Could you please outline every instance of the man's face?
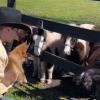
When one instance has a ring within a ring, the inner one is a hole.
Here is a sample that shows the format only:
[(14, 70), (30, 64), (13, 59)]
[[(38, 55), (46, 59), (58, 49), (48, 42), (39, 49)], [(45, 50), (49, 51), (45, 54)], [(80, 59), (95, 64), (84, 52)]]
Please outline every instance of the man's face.
[(11, 43), (9, 42), (13, 42), (13, 41), (17, 35), (18, 33), (18, 29), (17, 28), (13, 28), (9, 27), (7, 30), (6, 37), (6, 42)]

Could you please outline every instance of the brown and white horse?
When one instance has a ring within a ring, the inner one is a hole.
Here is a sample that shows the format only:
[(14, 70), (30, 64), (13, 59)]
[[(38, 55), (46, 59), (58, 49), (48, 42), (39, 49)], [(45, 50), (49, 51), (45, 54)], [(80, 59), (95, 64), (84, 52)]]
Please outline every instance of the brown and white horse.
[[(64, 42), (62, 38), (61, 39), (61, 34), (55, 32), (51, 32), (44, 29), (42, 28), (44, 27), (37, 27), (33, 29), (33, 35), (34, 33), (33, 37), (34, 43), (35, 41), (34, 48), (34, 55), (39, 56), (40, 56), (42, 51), (47, 51), (56, 55), (59, 56), (63, 57), (64, 56), (63, 53), (62, 54), (64, 44), (62, 43)], [(46, 76), (46, 70), (47, 68), (48, 76), (47, 82), (49, 85), (52, 81), (52, 76), (54, 68), (54, 65), (49, 63), (48, 63), (42, 59), (40, 59), (40, 64), (39, 68), (40, 66), (40, 72), (41, 70), (40, 77), (41, 75), (40, 80), (41, 82), (45, 82)]]
[[(65, 36), (65, 39), (63, 40), (65, 40), (64, 53), (65, 54), (67, 55), (67, 59), (70, 60), (75, 63), (80, 64), (85, 66), (86, 61), (85, 63), (85, 61), (87, 57), (87, 56), (89, 53), (90, 49), (89, 42), (85, 40), (79, 39), (69, 36)], [(76, 25), (77, 28), (78, 27), (83, 28), (91, 30), (96, 30), (97, 32), (98, 28), (98, 27), (94, 25), (90, 24), (82, 24), (79, 26)], [(73, 26), (75, 26), (75, 25), (76, 24), (72, 25)]]
[[(96, 86), (97, 89), (97, 87), (100, 82), (100, 43), (92, 43), (91, 47), (90, 45), (90, 50), (87, 60), (88, 65), (85, 67), (90, 68), (88, 70), (82, 73), (78, 76), (77, 76), (76, 80), (77, 78), (76, 82), (78, 85), (82, 83), (86, 88), (86, 89), (90, 91), (91, 90), (93, 89), (93, 86)], [(84, 25), (84, 29), (85, 28), (93, 30), (98, 31), (100, 30), (98, 26), (93, 25), (89, 24), (84, 24), (80, 26), (83, 27)]]

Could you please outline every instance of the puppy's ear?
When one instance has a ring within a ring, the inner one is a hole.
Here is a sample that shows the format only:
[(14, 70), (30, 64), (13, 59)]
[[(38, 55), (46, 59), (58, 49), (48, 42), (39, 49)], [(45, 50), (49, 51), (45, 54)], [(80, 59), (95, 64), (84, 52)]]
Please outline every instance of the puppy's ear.
[(93, 75), (93, 80), (97, 82), (100, 81), (100, 75), (95, 75), (94, 77)]
[(27, 45), (27, 41), (25, 41), (26, 46)]
[(85, 77), (85, 72), (84, 72), (80, 74), (77, 78), (76, 84), (79, 85), (82, 83)]
[(30, 42), (27, 46), (27, 50), (29, 48), (30, 44)]

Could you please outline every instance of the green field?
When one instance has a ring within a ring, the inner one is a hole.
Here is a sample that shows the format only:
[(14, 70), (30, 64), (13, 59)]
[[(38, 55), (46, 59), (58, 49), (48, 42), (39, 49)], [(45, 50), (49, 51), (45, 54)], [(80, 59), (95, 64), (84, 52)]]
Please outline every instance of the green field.
[[(70, 23), (70, 22), (79, 24), (82, 23), (91, 23), (97, 25), (99, 25), (100, 27), (100, 3), (99, 1), (85, 0), (15, 0), (17, 1), (16, 6), (16, 8), (20, 10), (25, 14), (32, 15), (40, 17), (49, 19), (57, 21), (65, 22), (66, 23)], [(0, 6), (5, 5), (7, 4), (5, 4), (7, 0), (0, 0), (1, 2), (0, 1)]]
[[(16, 4), (16, 8), (20, 10), (25, 14), (32, 15), (32, 16), (36, 16), (52, 20), (67, 23), (75, 23), (79, 24), (84, 23), (91, 23), (100, 26), (100, 3), (99, 1), (83, 0), (17, 0)], [(34, 84), (31, 86), (26, 85), (24, 88), (23, 86), (19, 87), (18, 86), (11, 89), (7, 95), (7, 97), (11, 97), (16, 99), (17, 100), (57, 100), (59, 99), (60, 100), (68, 100), (63, 98), (64, 97), (57, 97), (56, 92), (55, 93), (51, 93), (53, 92), (48, 90), (47, 91), (43, 90), (45, 91), (40, 90), (42, 89), (42, 86), (39, 84)], [(0, 6), (7, 6), (7, 0), (0, 0)], [(28, 90), (30, 90), (32, 94), (29, 94)], [(55, 96), (56, 94), (56, 98)]]

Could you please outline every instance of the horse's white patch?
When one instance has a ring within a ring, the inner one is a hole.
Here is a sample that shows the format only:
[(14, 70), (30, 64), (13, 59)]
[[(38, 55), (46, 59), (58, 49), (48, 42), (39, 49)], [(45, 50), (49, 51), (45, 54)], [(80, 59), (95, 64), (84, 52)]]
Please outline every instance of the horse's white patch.
[(84, 54), (86, 54), (86, 41), (81, 39), (78, 39), (77, 41), (82, 43), (84, 46)]
[(71, 53), (71, 37), (67, 39), (66, 40), (64, 50), (64, 54), (70, 55)]
[(34, 53), (37, 57), (38, 56), (40, 55), (43, 48), (44, 41), (44, 37), (42, 36), (34, 35), (33, 38), (34, 42), (35, 40), (34, 49)]
[(34, 42), (38, 37), (38, 35), (34, 35), (33, 38)]
[(72, 23), (68, 24), (68, 25), (77, 27), (78, 26), (74, 23)]
[(95, 28), (95, 25), (89, 24), (81, 24), (80, 27), (83, 28), (91, 30), (93, 29), (94, 26)]

